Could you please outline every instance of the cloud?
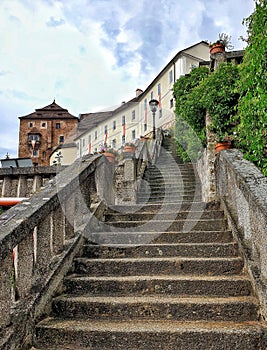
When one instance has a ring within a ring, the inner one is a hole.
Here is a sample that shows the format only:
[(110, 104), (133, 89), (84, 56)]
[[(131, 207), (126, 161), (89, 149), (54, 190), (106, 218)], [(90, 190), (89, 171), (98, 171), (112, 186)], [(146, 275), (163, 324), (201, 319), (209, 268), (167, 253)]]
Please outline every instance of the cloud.
[(50, 16), (49, 21), (46, 22), (46, 23), (48, 27), (57, 27), (62, 25), (65, 24), (65, 20), (61, 18), (62, 19), (58, 19), (58, 20), (53, 17), (51, 17)]
[(2, 34), (0, 50), (1, 63), (0, 80), (0, 148), (5, 147), (9, 141), (12, 152), (17, 148), (18, 116), (27, 114), (50, 103), (56, 97), (56, 102), (74, 114), (94, 111), (118, 104), (133, 97), (136, 87), (145, 88), (155, 76), (178, 51), (201, 40), (215, 40), (220, 32), (225, 32), (231, 35), (236, 49), (243, 46), (238, 40), (239, 35), (244, 35), (245, 29), (241, 23), (243, 18), (249, 15), (253, 8), (253, 0), (235, 0), (193, 0), (189, 1), (165, 0), (124, 0), (67, 0), (41, 0), (37, 1), (25, 0), (2, 0), (0, 10), (0, 30)]

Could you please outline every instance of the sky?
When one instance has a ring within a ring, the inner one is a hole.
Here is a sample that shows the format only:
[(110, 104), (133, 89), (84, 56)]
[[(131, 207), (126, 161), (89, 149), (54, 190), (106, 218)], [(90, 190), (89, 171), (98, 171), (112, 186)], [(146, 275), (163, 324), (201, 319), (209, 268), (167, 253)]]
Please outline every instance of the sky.
[(71, 114), (77, 116), (81, 113), (100, 111), (108, 107), (117, 105), (134, 97), (136, 88), (145, 89), (166, 64), (180, 51), (202, 40), (215, 41), (220, 33), (224, 32), (231, 36), (235, 51), (244, 48), (245, 44), (239, 37), (246, 36), (246, 27), (242, 25), (242, 20), (250, 15), (254, 8), (254, 0), (86, 0), (0, 0), (0, 159), (5, 157), (8, 152), (11, 157), (17, 157), (19, 121), (18, 117), (26, 115), (52, 103), (54, 99), (62, 107), (68, 109)]

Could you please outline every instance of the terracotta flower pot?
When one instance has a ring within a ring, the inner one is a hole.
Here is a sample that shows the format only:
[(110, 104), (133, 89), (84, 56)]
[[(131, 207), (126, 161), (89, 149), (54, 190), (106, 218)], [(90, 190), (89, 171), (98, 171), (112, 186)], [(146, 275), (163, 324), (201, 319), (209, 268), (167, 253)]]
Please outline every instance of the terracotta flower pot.
[(131, 146), (125, 145), (124, 148), (124, 152), (129, 153), (135, 153), (136, 149), (136, 147), (135, 146)]
[(226, 150), (231, 148), (231, 142), (227, 141), (224, 141), (216, 143), (215, 148), (215, 153), (217, 154), (222, 150)]
[(115, 154), (110, 152), (104, 152), (103, 154), (107, 159), (110, 163), (115, 164)]
[(224, 45), (220, 44), (214, 44), (210, 49), (210, 54), (212, 55), (217, 53), (221, 53), (225, 51), (225, 49)]

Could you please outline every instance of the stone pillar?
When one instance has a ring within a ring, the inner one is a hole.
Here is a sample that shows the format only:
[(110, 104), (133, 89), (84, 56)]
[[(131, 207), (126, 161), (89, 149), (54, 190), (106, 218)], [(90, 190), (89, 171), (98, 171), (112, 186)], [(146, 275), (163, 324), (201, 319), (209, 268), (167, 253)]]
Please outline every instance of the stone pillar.
[(47, 216), (42, 218), (42, 220), (38, 226), (37, 229), (37, 233), (36, 238), (37, 236), (36, 247), (36, 267), (39, 271), (37, 272), (41, 273), (48, 266), (51, 258), (51, 216), (49, 213)]
[(19, 298), (22, 298), (26, 296), (30, 290), (32, 285), (33, 267), (34, 262), (33, 245), (33, 235), (29, 234), (27, 237), (18, 244), (17, 254), (18, 254), (17, 264), (16, 265), (17, 269), (15, 285), (18, 293)]
[(35, 175), (33, 179), (33, 191), (34, 193), (42, 187), (42, 176), (38, 175)]
[(12, 298), (11, 295), (11, 289), (12, 283), (11, 285), (12, 266), (11, 251), (9, 255), (2, 260), (1, 259), (0, 278), (0, 315), (1, 315), (0, 320), (0, 327), (4, 327), (10, 323), (10, 311)]
[(12, 181), (10, 177), (9, 176), (5, 176), (3, 181), (2, 194), (3, 197), (11, 197), (12, 189)]
[(57, 254), (61, 252), (63, 248), (64, 244), (65, 226), (65, 217), (62, 209), (60, 205), (52, 214), (53, 229), (52, 238), (52, 246), (53, 254)]
[(28, 192), (27, 183), (27, 177), (25, 175), (21, 175), (19, 176), (17, 192), (17, 197), (26, 197)]

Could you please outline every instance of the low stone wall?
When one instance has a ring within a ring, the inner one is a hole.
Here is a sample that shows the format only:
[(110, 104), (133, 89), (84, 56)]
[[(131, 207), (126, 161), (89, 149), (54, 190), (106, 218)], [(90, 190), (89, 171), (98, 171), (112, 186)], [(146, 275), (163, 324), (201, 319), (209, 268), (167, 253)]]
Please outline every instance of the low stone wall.
[(230, 225), (244, 253), (247, 268), (253, 278), (255, 290), (258, 295), (261, 305), (263, 317), (267, 318), (267, 178), (250, 162), (244, 159), (242, 153), (237, 150), (231, 150), (227, 151), (223, 151), (216, 157), (215, 166), (216, 192), (217, 196), (220, 200), (227, 217)]

